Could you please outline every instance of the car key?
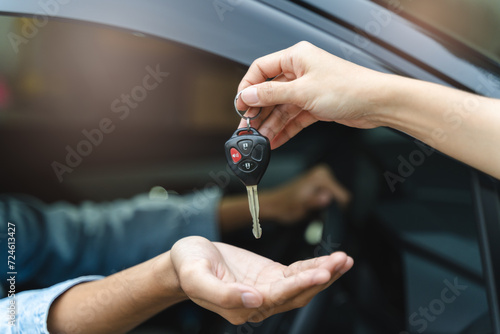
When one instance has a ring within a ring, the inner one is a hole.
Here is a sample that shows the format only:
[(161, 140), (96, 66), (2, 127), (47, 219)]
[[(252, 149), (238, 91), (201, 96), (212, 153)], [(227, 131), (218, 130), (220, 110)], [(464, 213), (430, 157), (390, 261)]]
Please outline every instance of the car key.
[(253, 222), (253, 233), (255, 238), (260, 238), (262, 234), (262, 230), (259, 221), (259, 203), (257, 190), (257, 186), (265, 172), (269, 163), (270, 157), (270, 144), (268, 138), (264, 137), (254, 128), (249, 127), (237, 129), (229, 140), (225, 144), (226, 158), (230, 168), (247, 188), (250, 210)]

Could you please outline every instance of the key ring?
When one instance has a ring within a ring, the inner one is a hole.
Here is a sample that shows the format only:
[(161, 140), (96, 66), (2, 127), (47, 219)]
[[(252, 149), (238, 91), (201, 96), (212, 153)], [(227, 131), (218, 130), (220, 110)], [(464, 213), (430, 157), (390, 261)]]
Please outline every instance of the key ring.
[(236, 96), (234, 102), (235, 111), (239, 116), (247, 121), (247, 126), (249, 130), (250, 128), (250, 121), (256, 118), (261, 114), (262, 108), (262, 106), (256, 116), (251, 117), (243, 116), (242, 112), (243, 113), (247, 112), (246, 111), (242, 111), (237, 108), (237, 101), (243, 91), (240, 91)]

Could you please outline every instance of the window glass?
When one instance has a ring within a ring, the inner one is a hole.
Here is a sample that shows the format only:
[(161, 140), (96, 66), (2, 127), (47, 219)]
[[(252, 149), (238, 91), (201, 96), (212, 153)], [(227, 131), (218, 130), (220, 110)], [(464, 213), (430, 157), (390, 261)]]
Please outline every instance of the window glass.
[(442, 0), (438, 1), (432, 0), (376, 0), (376, 2), (386, 5), (404, 16), (421, 22), (465, 44), (500, 64), (500, 19), (500, 1), (496, 0)]
[[(224, 160), (223, 143), (240, 122), (232, 106), (237, 87), (247, 68), (224, 58), (173, 42), (140, 33), (77, 21), (50, 19), (45, 23), (31, 18), (0, 16), (0, 30), (5, 38), (0, 39), (0, 149), (2, 156), (0, 170), (1, 191), (30, 193), (47, 200), (62, 198), (77, 199), (88, 198), (101, 199), (130, 196), (147, 189), (132, 186), (127, 190), (124, 178), (130, 186), (143, 177), (142, 186), (165, 174), (165, 164), (191, 163), (175, 167), (183, 172), (202, 168), (202, 161), (217, 156), (222, 164)], [(106, 193), (105, 189), (98, 190), (103, 179), (118, 193)], [(133, 179), (125, 173), (131, 169), (137, 171), (142, 169), (143, 174)], [(53, 162), (69, 167), (58, 176)], [(67, 158), (70, 151), (74, 151), (80, 156), (71, 163)], [(67, 188), (72, 188), (74, 198), (68, 195)], [(116, 183), (110, 183), (115, 176)]]
[(96, 114), (114, 116), (120, 119), (126, 118), (133, 113), (149, 113), (143, 120), (153, 125), (159, 121), (163, 126), (168, 125), (203, 128), (207, 130), (234, 126), (235, 120), (228, 117), (221, 117), (223, 112), (231, 111), (235, 88), (244, 73), (244, 68), (227, 60), (170, 42), (135, 32), (113, 29), (108, 27), (75, 22), (51, 20), (45, 24), (29, 18), (13, 18), (0, 16), (0, 28), (7, 37), (1, 40), (0, 56), (2, 60), (0, 67), (1, 89), (0, 106), (4, 116), (58, 116), (60, 121), (79, 121), (83, 118), (90, 118)]

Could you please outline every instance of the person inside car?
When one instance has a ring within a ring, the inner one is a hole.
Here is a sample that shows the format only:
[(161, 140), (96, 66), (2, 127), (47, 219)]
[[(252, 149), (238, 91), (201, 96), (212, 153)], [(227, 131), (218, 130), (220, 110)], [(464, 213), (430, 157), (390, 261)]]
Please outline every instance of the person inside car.
[[(169, 306), (189, 298), (201, 306), (218, 313), (231, 322), (259, 321), (273, 314), (300, 306), (329, 285), (352, 266), (352, 260), (343, 253), (297, 263), (287, 267), (242, 249), (213, 241), (220, 240), (220, 234), (248, 225), (250, 217), (246, 195), (221, 197), (220, 191), (212, 190), (199, 198), (199, 194), (184, 196), (169, 195), (165, 198), (153, 199), (146, 195), (139, 195), (132, 199), (100, 204), (88, 202), (78, 207), (65, 203), (46, 205), (32, 198), (21, 196), (1, 196), (0, 201), (0, 216), (3, 222), (15, 222), (17, 267), (19, 271), (12, 286), (26, 282), (46, 288), (41, 290), (31, 290), (16, 294), (5, 291), (9, 296), (0, 302), (5, 309), (14, 304), (14, 326), (9, 326), (9, 318), (1, 322), (6, 331), (30, 332), (34, 330), (69, 333), (124, 332)], [(283, 224), (290, 224), (303, 218), (310, 210), (325, 207), (333, 200), (346, 207), (350, 198), (349, 192), (339, 183), (326, 165), (318, 165), (288, 184), (261, 193), (261, 217)], [(90, 274), (108, 275), (120, 271), (106, 278)]]

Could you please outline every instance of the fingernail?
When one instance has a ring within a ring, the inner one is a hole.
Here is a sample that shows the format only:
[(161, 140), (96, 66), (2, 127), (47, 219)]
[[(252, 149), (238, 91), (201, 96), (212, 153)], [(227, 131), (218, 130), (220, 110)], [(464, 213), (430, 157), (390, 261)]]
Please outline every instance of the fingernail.
[(346, 270), (345, 269), (341, 271), (341, 273), (342, 275), (349, 271), (353, 266), (354, 265), (354, 261), (352, 257), (348, 256), (346, 263), (346, 265), (350, 268)]
[(253, 87), (249, 87), (245, 89), (244, 89), (241, 94), (241, 97), (246, 104), (255, 104), (259, 102), (259, 100), (257, 92), (257, 88)]
[[(347, 269), (344, 269), (344, 266), (342, 266), (339, 271), (341, 275), (343, 275), (347, 272), (352, 268), (352, 266)], [(346, 263), (346, 265), (349, 261), (349, 257)]]
[(345, 270), (347, 269), (343, 269), (338, 272), (342, 275), (343, 275), (349, 271), (350, 269)]
[(260, 302), (259, 298), (255, 295), (251, 293), (247, 292), (246, 292), (241, 295), (243, 305), (247, 308), (255, 308), (259, 306), (260, 306)]

